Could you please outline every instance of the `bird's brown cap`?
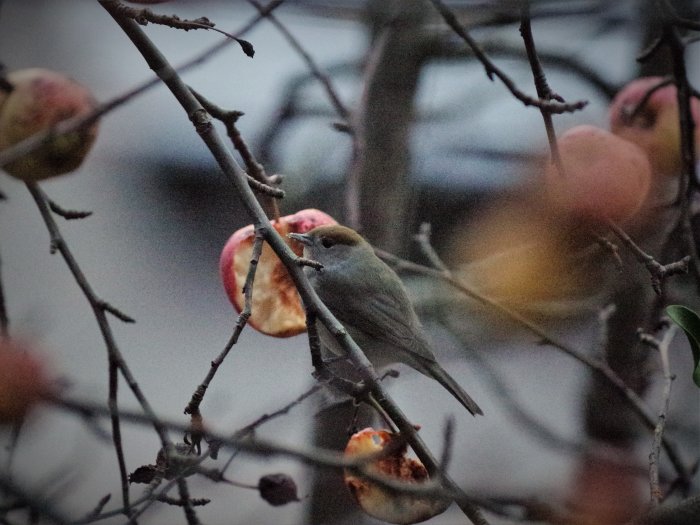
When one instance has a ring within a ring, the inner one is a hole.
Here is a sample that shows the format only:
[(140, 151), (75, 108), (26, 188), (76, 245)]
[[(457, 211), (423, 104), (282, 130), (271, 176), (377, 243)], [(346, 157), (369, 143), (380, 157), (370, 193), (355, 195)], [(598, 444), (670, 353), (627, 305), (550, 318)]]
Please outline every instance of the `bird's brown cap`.
[(307, 235), (318, 238), (331, 240), (332, 244), (342, 244), (352, 246), (366, 242), (357, 232), (350, 228), (340, 225), (323, 225), (310, 230)]

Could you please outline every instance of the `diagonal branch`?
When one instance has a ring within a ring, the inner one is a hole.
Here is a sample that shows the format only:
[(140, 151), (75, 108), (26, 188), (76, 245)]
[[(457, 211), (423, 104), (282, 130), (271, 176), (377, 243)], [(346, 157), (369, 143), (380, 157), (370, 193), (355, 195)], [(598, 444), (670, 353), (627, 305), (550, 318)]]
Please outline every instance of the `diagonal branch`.
[[(287, 269), (306, 307), (314, 310), (318, 318), (338, 340), (378, 401), (389, 415), (429, 471), (438, 471), (437, 461), (404, 413), (385, 391), (372, 365), (362, 351), (330, 311), (320, 300), (297, 261), (296, 255), (273, 227), (248, 184), (245, 173), (232, 156), (201, 105), (162, 54), (134, 21), (119, 16), (115, 0), (100, 0), (100, 4), (108, 11), (142, 55), (151, 69), (157, 73), (184, 109), (198, 133), (239, 195), (244, 208), (256, 226)], [(483, 525), (487, 523), (476, 507), (460, 497), (459, 506), (477, 525)], [(445, 480), (451, 490), (459, 490), (453, 482)]]

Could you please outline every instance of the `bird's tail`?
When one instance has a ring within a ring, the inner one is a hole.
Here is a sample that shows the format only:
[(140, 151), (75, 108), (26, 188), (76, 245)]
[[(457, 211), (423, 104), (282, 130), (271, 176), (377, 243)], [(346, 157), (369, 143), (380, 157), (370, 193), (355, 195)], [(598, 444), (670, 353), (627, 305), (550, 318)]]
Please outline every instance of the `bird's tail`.
[(473, 415), (483, 415), (483, 412), (478, 405), (449, 374), (449, 373), (440, 366), (437, 362), (433, 361), (434, 362), (424, 363), (424, 373), (437, 381), (447, 390)]

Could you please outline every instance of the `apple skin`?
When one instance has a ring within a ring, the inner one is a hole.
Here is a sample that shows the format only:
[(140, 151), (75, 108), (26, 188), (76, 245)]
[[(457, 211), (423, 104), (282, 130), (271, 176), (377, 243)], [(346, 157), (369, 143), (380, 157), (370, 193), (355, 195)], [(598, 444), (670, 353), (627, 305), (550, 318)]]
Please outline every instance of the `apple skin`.
[[(285, 267), (267, 243), (265, 243), (258, 264), (253, 288), (252, 311), (248, 324), (260, 332), (277, 337), (289, 337), (306, 331), (305, 313), (296, 289)], [(243, 290), (251, 258), (255, 232), (253, 225), (249, 225), (235, 232), (227, 241), (222, 251), (220, 259), (220, 272), (226, 293), (238, 313), (244, 308), (244, 297)], [(287, 233), (305, 233), (317, 226), (337, 223), (332, 217), (316, 209), (306, 209), (272, 222), (273, 226), (297, 255), (301, 255), (303, 247), (287, 238)]]
[[(374, 483), (346, 470), (344, 476), (344, 480), (353, 497), (366, 514), (389, 523), (404, 525), (425, 521), (445, 511), (451, 502), (430, 497), (423, 497), (407, 494), (395, 493), (388, 491)], [(388, 454), (367, 464), (368, 470), (393, 478), (397, 481), (408, 483), (420, 483), (430, 480), (427, 471), (420, 461), (406, 456), (407, 449), (405, 443)], [(395, 434), (385, 430), (378, 430), (368, 427), (352, 435), (344, 451), (345, 458), (354, 458), (381, 453), (394, 440)]]
[[(654, 175), (677, 176), (682, 170), (680, 147), (680, 129), (676, 85), (667, 85), (655, 91), (646, 103), (644, 108), (632, 119), (631, 114), (649, 90), (663, 81), (663, 77), (642, 77), (627, 84), (614, 98), (609, 109), (609, 118), (610, 128), (613, 133), (640, 146), (648, 155)], [(691, 110), (696, 126), (700, 121), (700, 103), (697, 99), (691, 98)], [(700, 148), (700, 135), (696, 132), (695, 145), (696, 153)]]
[(43, 394), (48, 393), (51, 389), (50, 384), (47, 378), (44, 363), (40, 357), (35, 354), (32, 348), (28, 345), (15, 342), (0, 342), (0, 425), (16, 423), (22, 421), (30, 410), (39, 402)]
[(557, 140), (564, 170), (563, 176), (551, 160), (545, 167), (544, 186), (547, 202), (565, 215), (595, 222), (601, 222), (608, 219), (618, 222), (623, 222), (633, 217), (640, 211), (648, 195), (652, 176), (650, 163), (644, 151), (637, 145), (601, 128), (588, 125), (578, 125), (566, 131)]
[[(89, 90), (61, 73), (39, 68), (33, 68), (15, 71), (8, 74), (6, 78), (15, 88), (8, 94), (0, 110), (0, 151), (4, 150), (34, 134), (49, 128), (66, 119), (90, 113), (98, 105)], [(55, 137), (46, 145), (4, 166), (3, 169), (12, 176), (25, 181), (36, 181), (70, 172), (78, 168), (89, 151), (97, 135), (97, 124), (92, 124), (89, 128)]]

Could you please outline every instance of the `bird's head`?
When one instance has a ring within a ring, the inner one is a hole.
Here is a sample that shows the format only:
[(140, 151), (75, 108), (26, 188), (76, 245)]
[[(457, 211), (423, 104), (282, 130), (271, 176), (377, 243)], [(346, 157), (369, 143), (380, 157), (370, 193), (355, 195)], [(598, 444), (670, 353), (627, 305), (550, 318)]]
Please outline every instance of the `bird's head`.
[(354, 229), (339, 225), (324, 225), (315, 228), (304, 234), (291, 233), (287, 236), (304, 245), (304, 257), (320, 262), (325, 268), (335, 265), (334, 264), (362, 258), (367, 255), (375, 256), (371, 247)]

